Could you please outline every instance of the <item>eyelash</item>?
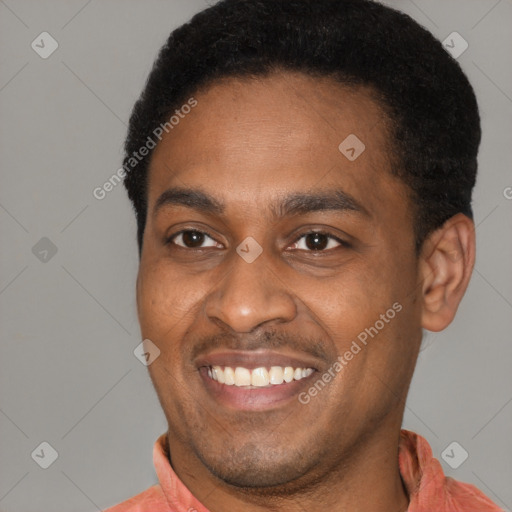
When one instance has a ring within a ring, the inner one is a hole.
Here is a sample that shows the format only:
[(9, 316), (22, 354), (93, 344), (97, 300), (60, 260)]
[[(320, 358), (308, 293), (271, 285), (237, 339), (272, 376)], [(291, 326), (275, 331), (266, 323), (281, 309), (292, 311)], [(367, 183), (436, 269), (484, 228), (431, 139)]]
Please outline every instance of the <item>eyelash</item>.
[[(217, 243), (216, 239), (209, 232), (193, 229), (184, 229), (166, 238), (165, 245), (175, 245), (183, 249), (190, 250), (198, 250), (205, 249), (204, 247), (192, 248), (173, 243), (176, 238), (185, 233), (198, 233), (206, 236)], [(300, 240), (309, 235), (317, 234), (326, 236), (329, 240), (333, 240), (338, 243), (340, 247), (347, 248), (351, 247), (349, 243), (335, 236), (328, 232), (321, 230), (312, 230), (302, 234), (293, 241), (292, 245), (297, 244)], [(325, 249), (317, 251), (313, 250), (297, 249), (293, 249), (312, 253), (327, 252), (336, 249), (337, 248)]]
[[(178, 232), (173, 234), (166, 239), (165, 245), (176, 245), (182, 249), (193, 250), (194, 248), (185, 247), (177, 244), (173, 243), (176, 238), (185, 233), (198, 233), (204, 235), (218, 243), (215, 238), (211, 234), (206, 231), (195, 229), (183, 229)], [(204, 249), (203, 247), (194, 249)]]
[(302, 250), (306, 252), (315, 253), (328, 252), (336, 249), (340, 247), (343, 248), (347, 248), (350, 246), (349, 243), (337, 237), (326, 231), (322, 230), (313, 230), (304, 233), (295, 239), (292, 245), (296, 244), (302, 239), (310, 235), (322, 235), (327, 237), (329, 241), (334, 241), (340, 245), (336, 247), (328, 249), (318, 250), (294, 249), (297, 250)]

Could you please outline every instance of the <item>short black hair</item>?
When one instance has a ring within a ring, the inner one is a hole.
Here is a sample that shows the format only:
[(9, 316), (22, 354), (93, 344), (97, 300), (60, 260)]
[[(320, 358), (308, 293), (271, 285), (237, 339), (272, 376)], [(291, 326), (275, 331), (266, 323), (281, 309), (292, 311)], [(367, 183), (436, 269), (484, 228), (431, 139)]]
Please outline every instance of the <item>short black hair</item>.
[(480, 119), (474, 91), (459, 65), (432, 34), (407, 15), (372, 0), (222, 0), (192, 17), (190, 21), (173, 31), (160, 52), (130, 118), (123, 165), (126, 175), (124, 183), (135, 210), (138, 229), (138, 245), (141, 252), (147, 212), (147, 178), (152, 151), (134, 161), (132, 156), (145, 146), (155, 128), (169, 121), (169, 116), (197, 91), (222, 78), (264, 76), (276, 71), (298, 71), (308, 75), (332, 77), (344, 85), (369, 87), (376, 92), (383, 111), (389, 114), (394, 165), (392, 170), (408, 187), (412, 198), (416, 247), (418, 252), (426, 237), (459, 211), (472, 219), (471, 197), (476, 178), (478, 149), (481, 137)]

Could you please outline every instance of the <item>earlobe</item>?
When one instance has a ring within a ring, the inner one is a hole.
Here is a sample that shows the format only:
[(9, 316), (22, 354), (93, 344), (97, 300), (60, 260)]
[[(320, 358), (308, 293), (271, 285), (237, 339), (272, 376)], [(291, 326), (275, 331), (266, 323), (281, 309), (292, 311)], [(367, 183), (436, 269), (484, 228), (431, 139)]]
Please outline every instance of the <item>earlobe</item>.
[(440, 228), (430, 235), (424, 244), (421, 257), (419, 270), (422, 281), (422, 327), (431, 331), (440, 331), (446, 328), (452, 321), (468, 285), (473, 269), (475, 258), (475, 234), (473, 221), (463, 214), (458, 214), (451, 218)]

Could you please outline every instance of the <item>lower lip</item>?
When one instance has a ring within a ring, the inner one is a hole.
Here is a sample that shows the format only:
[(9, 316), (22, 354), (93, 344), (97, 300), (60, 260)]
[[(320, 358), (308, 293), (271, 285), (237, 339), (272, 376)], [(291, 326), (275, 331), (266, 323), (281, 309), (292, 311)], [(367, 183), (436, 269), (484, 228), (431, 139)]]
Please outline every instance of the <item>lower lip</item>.
[(302, 390), (310, 385), (311, 379), (315, 376), (316, 372), (300, 380), (294, 380), (288, 383), (258, 388), (246, 388), (222, 384), (212, 379), (208, 376), (206, 367), (201, 367), (199, 372), (207, 390), (214, 398), (223, 405), (238, 410), (253, 411), (269, 409), (283, 406), (287, 402), (294, 398), (298, 401), (298, 395)]

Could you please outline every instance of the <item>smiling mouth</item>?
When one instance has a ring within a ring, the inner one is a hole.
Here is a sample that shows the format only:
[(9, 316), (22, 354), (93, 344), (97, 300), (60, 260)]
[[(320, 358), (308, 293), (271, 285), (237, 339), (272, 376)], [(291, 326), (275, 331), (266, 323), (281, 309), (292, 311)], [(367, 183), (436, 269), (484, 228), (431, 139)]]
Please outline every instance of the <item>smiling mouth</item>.
[(296, 407), (296, 398), (301, 391), (310, 384), (322, 367), (323, 361), (307, 352), (293, 352), (289, 350), (274, 351), (265, 349), (255, 350), (214, 350), (195, 358), (194, 362), (208, 396), (212, 399), (215, 412), (219, 411), (218, 405), (228, 411), (236, 411), (257, 412), (275, 410), (286, 407), (291, 408)]
[(269, 388), (289, 383), (293, 381), (298, 381), (308, 377), (315, 371), (313, 368), (307, 368), (287, 366), (281, 366), (261, 367), (251, 369), (238, 366), (234, 368), (233, 367), (209, 366), (207, 369), (207, 374), (209, 378), (221, 384), (228, 386), (232, 386), (247, 389)]

